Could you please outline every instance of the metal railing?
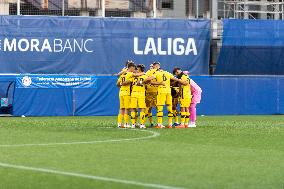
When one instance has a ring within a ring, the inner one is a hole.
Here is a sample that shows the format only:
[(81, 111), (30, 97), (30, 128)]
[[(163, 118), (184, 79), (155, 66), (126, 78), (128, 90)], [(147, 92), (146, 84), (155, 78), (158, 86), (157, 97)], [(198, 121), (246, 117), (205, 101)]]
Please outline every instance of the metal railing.
[(168, 18), (210, 18), (209, 4), (209, 0), (205, 1), (195, 0), (0, 0), (0, 15), (45, 15), (68, 16), (86, 16), (109, 17), (128, 17), (151, 18), (161, 18), (159, 17)]

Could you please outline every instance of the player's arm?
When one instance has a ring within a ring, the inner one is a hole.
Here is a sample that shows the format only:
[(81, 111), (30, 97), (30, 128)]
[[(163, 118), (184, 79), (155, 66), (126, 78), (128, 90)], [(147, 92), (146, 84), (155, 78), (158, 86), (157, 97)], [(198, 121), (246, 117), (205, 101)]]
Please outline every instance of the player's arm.
[(181, 80), (175, 77), (174, 77), (171, 73), (170, 78), (171, 81), (181, 83)]
[(156, 76), (155, 75), (148, 77), (142, 82), (146, 84), (152, 82), (150, 81), (156, 78)]
[(115, 75), (120, 76), (126, 73), (127, 71), (127, 69), (123, 69), (118, 73)]
[(149, 82), (153, 85), (161, 85), (165, 86), (165, 83), (163, 81), (159, 82), (150, 81), (152, 82)]
[(189, 85), (190, 83), (189, 79), (187, 75), (183, 75), (180, 80), (181, 80), (180, 84), (183, 85)]
[(189, 81), (188, 80), (180, 79), (173, 77), (172, 76), (171, 80), (175, 81), (181, 84), (182, 85), (188, 85), (189, 83)]
[(117, 86), (120, 87), (121, 87), (121, 78), (119, 78), (116, 83)]
[(129, 85), (133, 82), (130, 80), (128, 80), (123, 82), (122, 81), (121, 86), (123, 86)]
[(144, 81), (147, 82), (153, 85), (165, 85), (165, 83), (163, 82), (159, 82), (151, 81), (156, 78), (156, 75), (154, 75), (149, 77)]

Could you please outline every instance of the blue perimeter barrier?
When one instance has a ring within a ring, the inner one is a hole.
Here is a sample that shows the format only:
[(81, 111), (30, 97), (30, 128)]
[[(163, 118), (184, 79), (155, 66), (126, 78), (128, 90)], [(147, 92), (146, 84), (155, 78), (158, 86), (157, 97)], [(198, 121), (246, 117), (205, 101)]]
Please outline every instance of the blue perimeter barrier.
[[(267, 114), (284, 114), (284, 87), (284, 77), (274, 76), (244, 76), (240, 77), (236, 76), (196, 76), (191, 78), (196, 81), (203, 90), (201, 103), (197, 107), (198, 115), (212, 115)], [(117, 115), (119, 106), (118, 91), (116, 84), (117, 77), (113, 76), (97, 76), (95, 88), (16, 88), (14, 96), (13, 111), (13, 116), (19, 116), (23, 115), (28, 116), (103, 116)], [(11, 79), (12, 76), (1, 76), (0, 80), (7, 78)]]

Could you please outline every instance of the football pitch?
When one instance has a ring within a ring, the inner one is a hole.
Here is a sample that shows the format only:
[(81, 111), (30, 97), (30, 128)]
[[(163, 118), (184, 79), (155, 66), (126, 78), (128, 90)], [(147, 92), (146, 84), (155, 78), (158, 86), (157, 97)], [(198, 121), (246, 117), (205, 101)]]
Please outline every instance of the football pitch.
[(116, 129), (116, 117), (8, 117), (0, 117), (0, 189), (75, 189), (112, 188), (201, 188), (284, 188), (284, 116), (206, 116), (198, 118), (197, 128), (181, 129)]

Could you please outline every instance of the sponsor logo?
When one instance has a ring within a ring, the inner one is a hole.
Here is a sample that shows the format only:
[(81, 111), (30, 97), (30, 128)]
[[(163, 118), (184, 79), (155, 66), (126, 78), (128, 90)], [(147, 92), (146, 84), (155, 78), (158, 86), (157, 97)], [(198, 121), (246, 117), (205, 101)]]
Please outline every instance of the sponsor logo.
[(25, 87), (29, 87), (32, 83), (32, 81), (30, 77), (28, 76), (24, 76), (22, 79), (22, 83)]
[(176, 55), (180, 56), (185, 55), (189, 55), (191, 54), (196, 56), (198, 53), (196, 46), (196, 44), (194, 38), (182, 39), (184, 38), (168, 38), (164, 39), (160, 38), (156, 38), (148, 37), (146, 41), (146, 44), (145, 42), (141, 42), (138, 37), (134, 37), (134, 53), (137, 55), (146, 55), (150, 54), (151, 55)]
[(10, 52), (18, 52), (16, 51), (23, 52), (48, 52), (52, 53), (52, 52), (56, 53), (67, 52), (82, 52), (91, 53), (95, 51), (91, 48), (95, 45), (90, 44), (93, 43), (93, 39), (44, 39), (42, 40), (34, 38), (29, 39), (25, 38), (18, 39), (14, 38), (13, 39), (5, 38), (4, 40), (0, 40), (0, 49), (1, 51)]

